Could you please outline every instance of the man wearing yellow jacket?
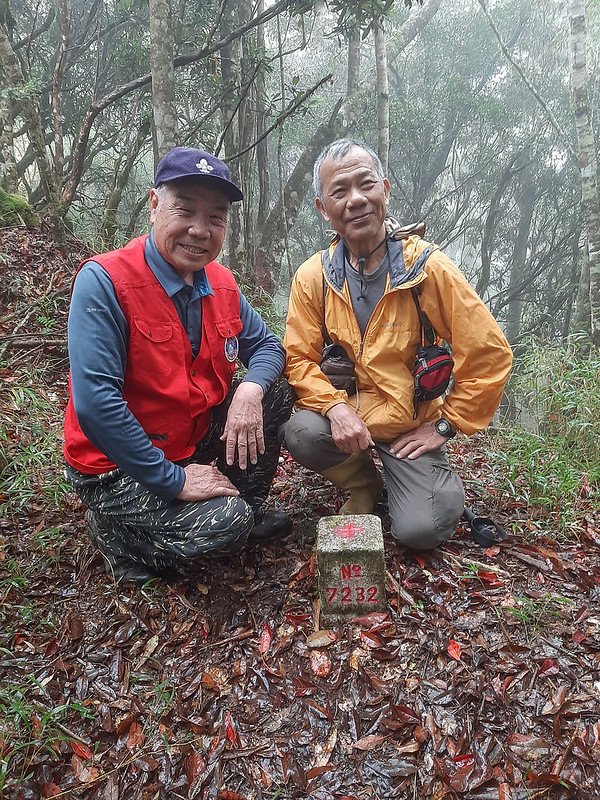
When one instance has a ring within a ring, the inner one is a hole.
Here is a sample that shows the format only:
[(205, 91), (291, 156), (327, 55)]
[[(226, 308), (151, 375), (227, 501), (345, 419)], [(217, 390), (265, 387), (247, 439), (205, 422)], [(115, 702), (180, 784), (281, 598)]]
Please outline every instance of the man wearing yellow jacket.
[[(339, 513), (348, 514), (372, 513), (382, 491), (382, 480), (370, 454), (374, 447), (384, 466), (392, 533), (401, 544), (419, 550), (431, 549), (452, 536), (465, 504), (462, 483), (448, 465), (446, 442), (458, 432), (468, 435), (484, 428), (493, 418), (512, 364), (511, 349), (495, 320), (454, 263), (436, 247), (413, 235), (400, 239), (393, 237), (387, 213), (391, 186), (374, 151), (357, 141), (342, 139), (324, 148), (314, 168), (315, 206), (337, 234), (329, 248), (312, 256), (296, 272), (292, 286), (284, 341), (287, 357), (286, 374), (297, 395), (297, 411), (284, 427), (285, 445), (298, 462), (320, 473), (351, 494)], [(440, 339), (452, 345), (454, 367), (452, 388), (445, 396), (414, 406), (414, 365), (421, 338), (420, 320), (411, 289), (416, 289), (420, 306)], [(357, 392), (351, 395), (334, 387), (320, 367), (326, 335), (343, 349), (354, 364)]]

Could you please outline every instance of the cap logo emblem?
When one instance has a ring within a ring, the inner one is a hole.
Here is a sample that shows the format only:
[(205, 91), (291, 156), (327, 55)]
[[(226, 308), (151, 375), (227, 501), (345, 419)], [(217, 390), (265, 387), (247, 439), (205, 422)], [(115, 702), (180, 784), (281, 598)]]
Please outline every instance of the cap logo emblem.
[(205, 158), (203, 158), (195, 165), (200, 172), (204, 173), (208, 173), (214, 171), (214, 167), (209, 164)]

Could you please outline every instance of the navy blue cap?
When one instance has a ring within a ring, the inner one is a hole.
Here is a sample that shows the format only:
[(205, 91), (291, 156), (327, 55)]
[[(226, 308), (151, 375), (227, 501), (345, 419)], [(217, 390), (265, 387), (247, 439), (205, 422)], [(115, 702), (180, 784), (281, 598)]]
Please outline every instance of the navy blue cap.
[(181, 147), (175, 147), (162, 158), (157, 167), (154, 180), (154, 186), (190, 177), (203, 178), (225, 193), (232, 202), (243, 200), (243, 193), (231, 180), (230, 171), (225, 163), (213, 155), (205, 151), (193, 148)]

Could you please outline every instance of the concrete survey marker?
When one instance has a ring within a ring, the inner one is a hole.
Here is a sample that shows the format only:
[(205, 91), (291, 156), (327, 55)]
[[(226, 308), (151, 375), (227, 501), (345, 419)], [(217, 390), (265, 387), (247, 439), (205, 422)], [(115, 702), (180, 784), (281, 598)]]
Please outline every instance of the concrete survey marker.
[(380, 519), (373, 515), (348, 515), (321, 518), (318, 524), (316, 552), (321, 613), (326, 616), (341, 617), (361, 615), (387, 606), (385, 587), (385, 568), (383, 538)]

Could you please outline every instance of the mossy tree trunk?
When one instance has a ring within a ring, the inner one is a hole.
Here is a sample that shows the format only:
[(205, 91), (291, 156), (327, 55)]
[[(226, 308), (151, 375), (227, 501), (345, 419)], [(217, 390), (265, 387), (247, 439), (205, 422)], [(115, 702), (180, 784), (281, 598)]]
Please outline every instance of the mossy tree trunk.
[(19, 94), (20, 115), (25, 123), (28, 137), (32, 148), (35, 154), (35, 159), (46, 200), (46, 209), (58, 238), (62, 229), (62, 222), (58, 199), (58, 191), (50, 161), (47, 154), (42, 121), (35, 97), (27, 86), (18, 60), (13, 49), (5, 28), (0, 24), (0, 62), (1, 66), (0, 75), (1, 80), (0, 89), (9, 89)]

